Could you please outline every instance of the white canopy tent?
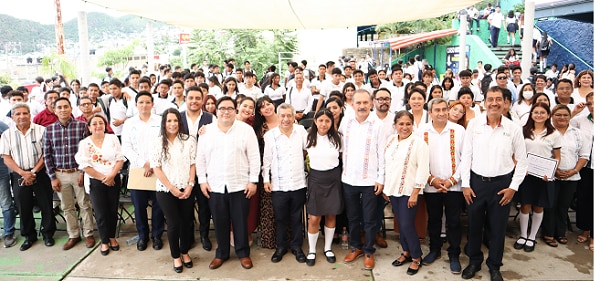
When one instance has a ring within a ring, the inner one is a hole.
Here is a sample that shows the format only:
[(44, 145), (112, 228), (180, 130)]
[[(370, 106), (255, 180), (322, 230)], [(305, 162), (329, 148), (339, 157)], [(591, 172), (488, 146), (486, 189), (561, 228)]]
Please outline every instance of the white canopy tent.
[(81, 0), (99, 6), (125, 13), (140, 16), (184, 28), (205, 29), (314, 29), (348, 27), (408, 21), (435, 17), (454, 12), (479, 2), (481, 0), (429, 0), (425, 1), (403, 0), (345, 0), (341, 1), (333, 0), (236, 0), (222, 1), (188, 0), (167, 1), (161, 0)]

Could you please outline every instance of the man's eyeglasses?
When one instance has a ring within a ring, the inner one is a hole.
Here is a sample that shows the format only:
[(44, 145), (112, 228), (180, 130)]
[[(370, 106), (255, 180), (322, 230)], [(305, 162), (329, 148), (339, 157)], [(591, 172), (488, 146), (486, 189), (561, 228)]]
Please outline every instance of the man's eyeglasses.
[(391, 101), (391, 98), (387, 97), (384, 98), (382, 97), (374, 99), (379, 102), (387, 102)]
[(217, 109), (219, 110), (219, 111), (223, 113), (230, 112), (236, 111), (235, 110), (235, 108), (233, 107), (221, 107)]
[(497, 76), (496, 79), (499, 80), (505, 80), (508, 78), (505, 76)]

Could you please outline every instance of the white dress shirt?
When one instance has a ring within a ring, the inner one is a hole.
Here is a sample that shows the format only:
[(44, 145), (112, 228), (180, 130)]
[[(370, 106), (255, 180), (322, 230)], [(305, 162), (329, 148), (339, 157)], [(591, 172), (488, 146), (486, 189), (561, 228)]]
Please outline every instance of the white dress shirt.
[(385, 179), (384, 174), (384, 154), (385, 142), (383, 126), (383, 122), (376, 117), (370, 115), (367, 119), (360, 124), (355, 117), (349, 118), (344, 117), (340, 123), (339, 130), (343, 137), (343, 163), (342, 182), (355, 186), (372, 186), (376, 183), (383, 184)]
[[(460, 170), (462, 148), (464, 139), (465, 129), (460, 125), (448, 121), (444, 129), (439, 133), (434, 128), (431, 122), (427, 124), (417, 131), (418, 137), (426, 140), (429, 145), (429, 166), (431, 176), (442, 179), (448, 179), (452, 177), (457, 183), (448, 189), (448, 191), (462, 191), (461, 182), (461, 168)], [(423, 192), (436, 193), (439, 191), (428, 183)]]
[(306, 114), (312, 110), (313, 99), (309, 88), (303, 88), (299, 90), (295, 87), (291, 88), (293, 89), (287, 91), (286, 94), (285, 103), (291, 104), (294, 108), (296, 112), (302, 112)]
[[(569, 126), (563, 135), (558, 132), (562, 137), (561, 158), (558, 169), (566, 171), (574, 169), (579, 159), (584, 159), (589, 160), (591, 148), (591, 144), (588, 139), (584, 137), (579, 129)], [(581, 179), (579, 172), (570, 177), (562, 180), (571, 181), (577, 181)]]
[(423, 189), (429, 176), (429, 151), (427, 143), (421, 138), (411, 134), (408, 138), (399, 141), (398, 134), (393, 134), (387, 141), (385, 149), (385, 183), (383, 193), (389, 196), (410, 196), (414, 189), (420, 189), (419, 194), (423, 193)]
[[(190, 181), (190, 169), (192, 165), (195, 165), (196, 151), (196, 139), (192, 136), (184, 135), (185, 138), (176, 137), (173, 142), (168, 141), (168, 158), (163, 155), (163, 141), (161, 136), (153, 140), (153, 145), (150, 160), (150, 167), (153, 168), (160, 167), (171, 184), (180, 190), (185, 189)], [(157, 178), (156, 181), (156, 192), (170, 192), (169, 188)]]
[(594, 126), (593, 119), (590, 114), (586, 115), (581, 114), (574, 118), (570, 120), (570, 125), (576, 128), (580, 129), (584, 136), (591, 145), (592, 147), (590, 154), (589, 163), (585, 166), (594, 169), (594, 155), (593, 144), (594, 138), (593, 134), (594, 130)]
[(159, 136), (160, 132), (161, 117), (157, 115), (152, 114), (148, 121), (144, 122), (136, 115), (128, 119), (123, 126), (123, 133), (121, 137), (123, 154), (130, 162), (130, 166), (133, 168), (139, 168), (143, 167), (145, 163), (150, 161), (150, 154), (152, 150), (152, 142)]
[(225, 193), (225, 187), (229, 193), (241, 191), (245, 189), (248, 183), (252, 182), (257, 183), (260, 170), (260, 156), (257, 139), (253, 129), (247, 124), (241, 121), (235, 120), (231, 128), (226, 132), (221, 131), (218, 127), (218, 123), (212, 123), (206, 126), (206, 132), (198, 138), (199, 145), (197, 150), (196, 165), (198, 181), (200, 184), (204, 183), (208, 183), (212, 191), (218, 193)]
[(324, 135), (322, 136), (317, 133), (316, 136), (316, 142), (315, 146), (310, 147), (306, 149), (307, 151), (310, 162), (310, 167), (312, 170), (323, 171), (327, 171), (339, 166), (339, 158), (341, 150), (341, 145), (339, 148), (335, 146), (333, 142), (330, 141), (328, 135)]
[(264, 138), (265, 146), (263, 160), (263, 176), (264, 182), (271, 182), (272, 186), (272, 191), (295, 191), (306, 187), (306, 179), (304, 171), (304, 148), (306, 147), (307, 133), (303, 126), (295, 124), (289, 137), (282, 133), (279, 126), (270, 130), (264, 134)]
[[(487, 114), (481, 114), (470, 121), (466, 131), (461, 158), (461, 175), (463, 187), (470, 187), (471, 171), (481, 176), (488, 177), (494, 177), (508, 174), (514, 171), (509, 188), (517, 191), (527, 172), (527, 164), (525, 142), (523, 135), (521, 126), (505, 117), (502, 117), (500, 124), (494, 129), (487, 122)], [(513, 162), (513, 156), (517, 163)]]

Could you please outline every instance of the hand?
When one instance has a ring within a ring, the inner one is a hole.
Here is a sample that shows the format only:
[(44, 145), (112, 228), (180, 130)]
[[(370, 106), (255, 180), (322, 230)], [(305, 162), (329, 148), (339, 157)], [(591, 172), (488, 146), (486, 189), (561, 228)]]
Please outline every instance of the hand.
[(504, 206), (511, 203), (513, 197), (515, 193), (515, 190), (508, 188), (504, 188), (506, 189), (503, 189), (496, 194), (500, 195), (504, 195), (503, 196), (499, 203), (500, 203), (501, 206)]
[(111, 186), (111, 187), (115, 185), (115, 180), (114, 182), (115, 175), (105, 175), (101, 180), (103, 184), (108, 185), (106, 186)]
[(56, 178), (56, 179), (51, 180), (51, 185), (53, 190), (57, 192), (60, 192), (61, 190), (61, 184), (60, 180)]
[(383, 197), (385, 201), (390, 202), (390, 199), (386, 194), (382, 193), (382, 197)]
[(148, 177), (152, 176), (153, 172), (153, 170), (150, 166), (150, 163), (148, 162), (146, 162), (143, 167), (145, 169), (144, 172), (144, 177)]
[(270, 193), (271, 193), (272, 189), (272, 187), (270, 183), (271, 182), (265, 182), (263, 186), (264, 186), (265, 192)]
[(127, 119), (114, 119), (114, 122), (113, 120), (112, 124), (117, 127), (122, 125), (125, 121)]
[(249, 199), (253, 196), (256, 192), (257, 187), (256, 184), (250, 182), (250, 183), (247, 184), (245, 190), (244, 189), (244, 194), (246, 194), (246, 198)]
[(555, 176), (562, 179), (570, 177), (569, 174), (569, 172), (572, 170), (566, 171), (562, 171), (564, 170), (557, 169), (555, 174), (557, 175)]
[(408, 200), (407, 204), (408, 208), (411, 208), (416, 206), (418, 201), (418, 195), (411, 195)]
[(32, 185), (30, 184), (25, 184), (25, 182), (29, 182), (33, 183), (34, 179), (35, 181), (36, 176), (33, 172), (29, 171), (25, 171), (24, 173), (20, 175), (23, 179), (23, 185)]
[(79, 173), (78, 176), (78, 186), (83, 187), (84, 185), (84, 175), (83, 173)]
[(468, 206), (469, 205), (473, 203), (473, 198), (477, 197), (472, 189), (473, 188), (468, 187), (463, 187), (463, 195)]
[(186, 199), (190, 197), (191, 196), (191, 192), (193, 188), (193, 187), (188, 185), (180, 195), (178, 198), (181, 199)]
[(546, 182), (550, 181), (549, 180), (547, 176), (545, 175), (544, 174), (543, 180)]
[(203, 183), (199, 185), (201, 186), (200, 187), (202, 192), (206, 198), (210, 198), (210, 197), (209, 193), (212, 192), (212, 191), (208, 183)]
[(207, 125), (204, 125), (200, 127), (198, 131), (198, 135), (200, 136), (204, 134), (206, 132), (206, 128), (205, 126)]
[(378, 194), (382, 193), (383, 189), (384, 189), (384, 185), (383, 184), (375, 183), (374, 189), (375, 195), (380, 195)]
[(100, 113), (102, 110), (101, 106), (98, 106), (94, 108), (92, 112), (95, 113)]

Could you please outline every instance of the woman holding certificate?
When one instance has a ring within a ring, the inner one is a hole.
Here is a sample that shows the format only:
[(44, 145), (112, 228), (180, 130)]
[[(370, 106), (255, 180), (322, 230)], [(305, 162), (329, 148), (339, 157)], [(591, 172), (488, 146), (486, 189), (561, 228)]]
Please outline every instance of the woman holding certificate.
[[(520, 186), (518, 191), (520, 199), (521, 205), (519, 217), (521, 234), (519, 238), (514, 244), (514, 248), (519, 250), (523, 249), (527, 252), (533, 252), (536, 243), (535, 239), (542, 222), (544, 209), (553, 207), (552, 202), (550, 198), (553, 198), (554, 188), (553, 181), (554, 175), (544, 175), (543, 178), (528, 174)], [(523, 129), (527, 153), (531, 153), (543, 158), (552, 158), (560, 162), (560, 149), (562, 145), (562, 138), (560, 134), (552, 125), (550, 120), (551, 112), (549, 106), (543, 103), (535, 103), (532, 107), (527, 121)], [(529, 223), (529, 212), (533, 210), (530, 233), (527, 232)]]

